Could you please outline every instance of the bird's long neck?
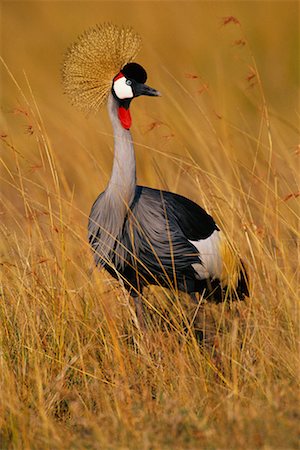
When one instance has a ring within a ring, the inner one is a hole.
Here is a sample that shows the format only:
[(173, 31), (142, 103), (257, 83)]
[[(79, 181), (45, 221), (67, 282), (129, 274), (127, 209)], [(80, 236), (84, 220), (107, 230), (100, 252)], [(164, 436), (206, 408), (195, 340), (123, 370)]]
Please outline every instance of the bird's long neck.
[(108, 110), (113, 128), (114, 138), (114, 158), (111, 176), (106, 191), (107, 195), (114, 198), (114, 201), (122, 202), (125, 207), (130, 206), (134, 198), (136, 185), (136, 165), (134, 149), (131, 134), (129, 130), (124, 129), (120, 122), (118, 115), (118, 105), (111, 93), (108, 100)]

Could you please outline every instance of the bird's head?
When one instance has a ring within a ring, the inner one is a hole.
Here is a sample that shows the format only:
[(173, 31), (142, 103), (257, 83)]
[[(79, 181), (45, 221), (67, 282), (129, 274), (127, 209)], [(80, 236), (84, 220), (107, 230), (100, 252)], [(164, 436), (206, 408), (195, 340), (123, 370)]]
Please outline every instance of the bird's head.
[(118, 115), (123, 128), (129, 129), (131, 125), (131, 118), (129, 109), (132, 99), (141, 95), (154, 96), (160, 96), (161, 94), (156, 90), (146, 85), (145, 83), (147, 79), (147, 74), (144, 68), (140, 65), (136, 63), (127, 63), (122, 69), (113, 79), (112, 88), (112, 94), (118, 104)]

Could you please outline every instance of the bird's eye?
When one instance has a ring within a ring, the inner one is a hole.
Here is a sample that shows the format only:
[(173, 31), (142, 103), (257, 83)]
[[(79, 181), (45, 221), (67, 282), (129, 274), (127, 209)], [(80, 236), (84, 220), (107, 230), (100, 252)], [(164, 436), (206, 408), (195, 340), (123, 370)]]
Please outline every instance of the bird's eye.
[(126, 84), (130, 86), (131, 84), (132, 86), (132, 81), (127, 79), (126, 82)]

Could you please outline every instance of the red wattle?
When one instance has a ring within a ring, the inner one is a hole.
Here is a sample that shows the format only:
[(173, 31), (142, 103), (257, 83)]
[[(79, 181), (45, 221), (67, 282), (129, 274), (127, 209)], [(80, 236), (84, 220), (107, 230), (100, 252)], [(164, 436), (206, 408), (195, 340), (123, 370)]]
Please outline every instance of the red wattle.
[(124, 107), (119, 107), (118, 110), (118, 116), (121, 123), (124, 129), (130, 129), (131, 124), (132, 122), (131, 115), (129, 109), (125, 109)]

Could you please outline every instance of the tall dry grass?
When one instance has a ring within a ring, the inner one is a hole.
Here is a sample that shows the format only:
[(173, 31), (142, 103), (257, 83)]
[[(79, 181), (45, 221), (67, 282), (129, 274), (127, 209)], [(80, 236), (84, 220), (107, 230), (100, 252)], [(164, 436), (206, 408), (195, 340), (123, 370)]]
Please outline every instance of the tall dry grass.
[[(2, 7), (2, 87), (1, 146), (1, 217), (0, 390), (0, 448), (56, 449), (123, 448), (153, 449), (160, 448), (289, 449), (298, 447), (297, 427), (299, 419), (298, 395), (299, 279), (299, 163), (297, 100), (296, 33), (296, 3), (275, 4), (271, 13), (266, 4), (246, 4), (197, 3), (185, 4), (131, 3), (76, 3), (68, 24), (65, 18), (70, 11), (69, 3), (6, 3)], [(139, 183), (174, 190), (197, 201), (210, 211), (230, 238), (249, 268), (252, 292), (248, 300), (240, 304), (208, 305), (195, 311), (184, 296), (157, 288), (145, 291), (148, 319), (148, 336), (140, 334), (129, 298), (120, 285), (95, 270), (86, 239), (87, 219), (92, 202), (108, 181), (112, 157), (112, 132), (105, 112), (88, 120), (70, 107), (60, 90), (59, 66), (64, 49), (85, 26), (93, 25), (96, 19), (132, 23), (145, 38), (145, 49), (140, 60), (149, 70), (149, 83), (163, 92), (162, 99), (138, 99), (132, 108)], [(204, 331), (206, 345), (199, 346), (192, 333), (193, 324)]]

